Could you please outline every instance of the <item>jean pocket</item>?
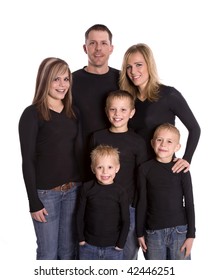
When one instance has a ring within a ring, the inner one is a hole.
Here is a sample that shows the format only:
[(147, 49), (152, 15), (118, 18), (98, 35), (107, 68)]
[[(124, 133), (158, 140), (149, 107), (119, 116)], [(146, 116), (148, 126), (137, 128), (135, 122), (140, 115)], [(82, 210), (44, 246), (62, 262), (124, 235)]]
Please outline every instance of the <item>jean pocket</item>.
[(37, 192), (39, 196), (43, 196), (47, 194), (48, 192), (48, 190), (45, 190), (37, 189)]
[(154, 230), (146, 230), (146, 234), (149, 235), (154, 235), (156, 231)]
[(176, 232), (179, 234), (186, 234), (187, 232), (187, 225), (180, 225), (182, 226), (177, 226), (176, 228)]

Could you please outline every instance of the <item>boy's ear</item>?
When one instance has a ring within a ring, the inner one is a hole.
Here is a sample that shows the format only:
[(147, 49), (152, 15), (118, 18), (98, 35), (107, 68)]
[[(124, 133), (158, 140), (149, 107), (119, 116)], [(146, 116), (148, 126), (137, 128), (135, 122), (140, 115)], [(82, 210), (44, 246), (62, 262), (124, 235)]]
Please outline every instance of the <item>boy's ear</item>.
[(136, 111), (135, 109), (136, 108), (132, 109), (130, 116), (131, 119), (134, 115)]
[(154, 144), (154, 139), (151, 139), (150, 144), (151, 142), (152, 149)]
[(176, 152), (181, 148), (181, 144), (179, 143), (178, 143), (175, 149), (175, 153)]
[(95, 171), (92, 165), (91, 164), (91, 169), (94, 174), (95, 174)]
[(116, 169), (116, 174), (120, 169), (120, 164), (119, 164)]

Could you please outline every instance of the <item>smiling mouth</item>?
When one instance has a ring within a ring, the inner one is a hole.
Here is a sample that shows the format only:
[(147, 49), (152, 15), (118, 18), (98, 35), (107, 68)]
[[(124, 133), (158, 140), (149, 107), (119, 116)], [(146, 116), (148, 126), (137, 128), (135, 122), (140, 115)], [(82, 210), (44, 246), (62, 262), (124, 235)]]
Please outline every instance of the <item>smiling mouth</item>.
[(65, 92), (64, 88), (63, 90), (55, 90), (59, 93), (65, 93)]
[(107, 180), (110, 179), (110, 176), (101, 176), (102, 181), (103, 180)]
[(167, 150), (163, 149), (159, 149), (159, 152), (167, 152)]
[(141, 75), (136, 75), (138, 76), (132, 76), (132, 79), (135, 80), (142, 78), (141, 77)]
[(101, 54), (96, 54), (93, 56), (98, 57), (103, 57), (103, 55)]

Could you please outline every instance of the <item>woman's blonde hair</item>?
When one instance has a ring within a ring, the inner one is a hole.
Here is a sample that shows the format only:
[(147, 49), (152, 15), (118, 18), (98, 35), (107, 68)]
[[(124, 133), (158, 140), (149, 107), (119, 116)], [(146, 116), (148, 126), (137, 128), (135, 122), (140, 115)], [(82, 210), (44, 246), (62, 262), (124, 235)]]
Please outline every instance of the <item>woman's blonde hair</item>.
[(122, 65), (120, 76), (119, 85), (122, 90), (125, 90), (129, 92), (133, 95), (135, 99), (138, 97), (139, 93), (140, 92), (138, 87), (133, 84), (133, 83), (129, 78), (127, 74), (127, 70), (128, 60), (131, 55), (136, 53), (138, 52), (142, 54), (147, 65), (147, 69), (149, 74), (149, 78), (148, 82), (146, 86), (145, 92), (149, 101), (157, 101), (159, 97), (159, 88), (160, 84), (155, 61), (153, 54), (149, 46), (143, 43), (139, 43), (139, 44), (132, 45), (132, 46), (128, 48), (124, 55)]
[(70, 69), (68, 65), (64, 60), (57, 58), (51, 57), (47, 57), (49, 58), (44, 59), (40, 65), (38, 71), (36, 81), (35, 93), (34, 98), (32, 104), (34, 104), (36, 107), (41, 117), (45, 120), (50, 120), (51, 117), (50, 112), (47, 101), (48, 93), (49, 95), (50, 86), (55, 77), (60, 74), (64, 74), (64, 73), (68, 72), (69, 80), (69, 85), (70, 83), (69, 89), (65, 96), (63, 100), (64, 108), (66, 115), (71, 118), (76, 116), (75, 115), (72, 108), (72, 95), (71, 91), (72, 83), (72, 75)]

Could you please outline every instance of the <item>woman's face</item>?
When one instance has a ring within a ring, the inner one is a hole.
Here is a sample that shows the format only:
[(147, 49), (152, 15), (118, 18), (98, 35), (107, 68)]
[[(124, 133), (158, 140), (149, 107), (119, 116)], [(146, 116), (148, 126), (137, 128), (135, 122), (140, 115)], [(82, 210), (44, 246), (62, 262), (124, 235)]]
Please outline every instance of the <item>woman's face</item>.
[(144, 89), (149, 79), (149, 74), (146, 61), (145, 60), (143, 56), (140, 52), (138, 52), (130, 55), (127, 61), (126, 71), (129, 78), (133, 83), (134, 85), (138, 87), (142, 90)]

